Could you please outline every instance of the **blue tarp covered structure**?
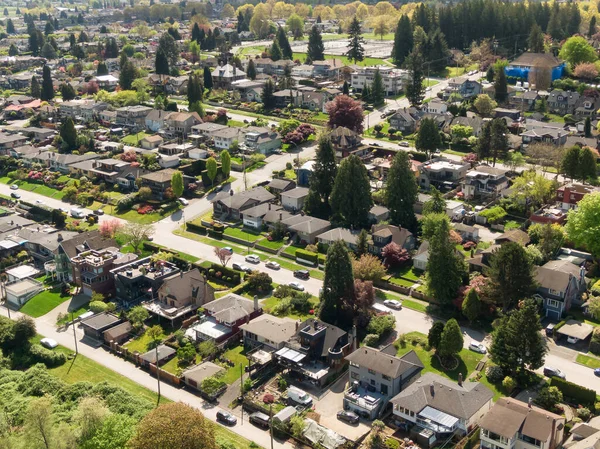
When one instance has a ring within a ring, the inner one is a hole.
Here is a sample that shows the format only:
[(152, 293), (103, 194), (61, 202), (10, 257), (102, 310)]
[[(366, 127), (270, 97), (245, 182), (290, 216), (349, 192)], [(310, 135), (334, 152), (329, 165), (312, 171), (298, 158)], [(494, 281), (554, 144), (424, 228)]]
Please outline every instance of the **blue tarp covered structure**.
[[(505, 67), (505, 72), (507, 77), (511, 77), (518, 78), (526, 80), (528, 79), (529, 73), (532, 67), (519, 66), (517, 67), (509, 65)], [(552, 82), (562, 77), (564, 74), (566, 66), (564, 62), (558, 66), (552, 68), (551, 72), (552, 76)]]

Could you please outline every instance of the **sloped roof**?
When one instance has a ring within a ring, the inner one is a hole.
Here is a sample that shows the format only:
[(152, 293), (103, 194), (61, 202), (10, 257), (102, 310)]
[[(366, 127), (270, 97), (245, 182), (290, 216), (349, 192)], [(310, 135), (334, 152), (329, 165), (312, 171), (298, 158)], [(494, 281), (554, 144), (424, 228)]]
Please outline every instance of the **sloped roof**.
[(360, 366), (367, 367), (376, 372), (390, 377), (396, 379), (409, 370), (417, 367), (422, 369), (424, 366), (414, 351), (411, 351), (401, 357), (394, 356), (370, 347), (361, 347), (346, 357), (347, 360)]

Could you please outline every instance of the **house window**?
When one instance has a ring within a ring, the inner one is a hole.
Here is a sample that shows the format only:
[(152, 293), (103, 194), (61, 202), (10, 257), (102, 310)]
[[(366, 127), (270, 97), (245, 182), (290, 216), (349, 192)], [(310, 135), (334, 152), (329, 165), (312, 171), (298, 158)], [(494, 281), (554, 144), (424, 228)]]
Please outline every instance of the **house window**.
[(374, 370), (370, 369), (368, 369), (369, 374), (375, 375), (376, 373)]
[(550, 307), (557, 309), (560, 309), (560, 302), (555, 300), (549, 299), (547, 301), (547, 306)]
[(370, 382), (370, 384), (374, 386), (376, 383), (374, 379), (371, 379)]
[(388, 393), (388, 386), (385, 384), (381, 384), (381, 394), (387, 395)]
[(549, 294), (555, 296), (562, 297), (563, 295), (563, 293), (559, 291), (551, 289), (549, 289)]
[(360, 378), (360, 377), (359, 373), (355, 372), (351, 372), (351, 378), (357, 380), (361, 379)]

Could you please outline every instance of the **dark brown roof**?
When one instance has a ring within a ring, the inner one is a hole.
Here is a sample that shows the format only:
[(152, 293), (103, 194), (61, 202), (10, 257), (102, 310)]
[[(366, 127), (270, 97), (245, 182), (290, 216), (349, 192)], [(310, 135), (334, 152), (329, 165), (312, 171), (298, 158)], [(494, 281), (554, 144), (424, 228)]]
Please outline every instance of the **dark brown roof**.
[(133, 329), (133, 327), (129, 321), (126, 321), (110, 329), (103, 332), (104, 339), (109, 342), (118, 338), (125, 335), (129, 334)]
[(511, 65), (530, 66), (536, 66), (555, 67), (561, 64), (561, 61), (554, 56), (550, 54), (544, 53), (532, 53), (526, 52), (518, 58), (511, 63)]
[(495, 239), (495, 243), (500, 243), (503, 241), (509, 241), (517, 243), (523, 246), (527, 245), (531, 241), (527, 233), (521, 230), (517, 229), (513, 229), (504, 233)]
[(114, 239), (107, 239), (101, 236), (100, 232), (96, 230), (97, 231), (92, 231), (84, 232), (73, 237), (62, 241), (60, 246), (64, 252), (70, 259), (76, 256), (81, 252), (89, 250), (100, 250), (112, 247), (120, 247)]
[(82, 326), (91, 328), (92, 329), (99, 330), (111, 325), (112, 324), (117, 323), (121, 320), (116, 316), (106, 312), (96, 314), (89, 318), (82, 321)]

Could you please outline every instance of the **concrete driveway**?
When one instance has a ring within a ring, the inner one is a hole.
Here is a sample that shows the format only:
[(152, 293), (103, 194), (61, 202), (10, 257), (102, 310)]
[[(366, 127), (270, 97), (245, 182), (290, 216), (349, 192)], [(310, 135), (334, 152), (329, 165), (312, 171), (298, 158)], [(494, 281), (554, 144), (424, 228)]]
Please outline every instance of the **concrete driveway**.
[(337, 419), (336, 415), (338, 411), (343, 410), (343, 400), (345, 387), (348, 382), (348, 375), (346, 374), (330, 387), (329, 392), (324, 395), (318, 400), (313, 397), (315, 411), (320, 414), (320, 424), (338, 433), (348, 439), (352, 440), (356, 440), (366, 433), (370, 431), (370, 423), (361, 419), (359, 425), (351, 425)]

